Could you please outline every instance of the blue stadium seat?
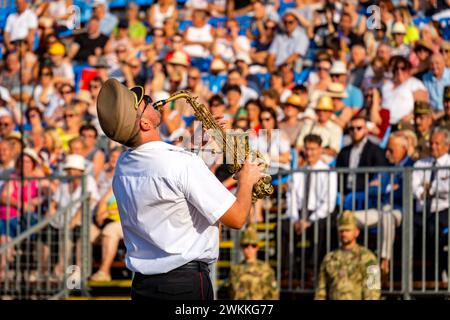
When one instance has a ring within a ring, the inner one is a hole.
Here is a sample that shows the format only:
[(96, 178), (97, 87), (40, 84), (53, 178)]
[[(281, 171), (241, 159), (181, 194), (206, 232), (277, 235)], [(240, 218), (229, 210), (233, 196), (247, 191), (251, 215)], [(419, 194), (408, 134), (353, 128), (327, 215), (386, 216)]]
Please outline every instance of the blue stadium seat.
[(78, 91), (78, 86), (81, 78), (82, 72), (85, 68), (90, 68), (91, 66), (87, 64), (78, 64), (80, 65), (75, 65), (73, 66), (73, 70), (75, 78), (74, 80), (75, 82), (75, 91)]
[(191, 61), (191, 65), (197, 68), (202, 72), (209, 72), (210, 68), (211, 60), (210, 58), (192, 58)]
[(135, 4), (137, 4), (141, 7), (147, 7), (153, 4), (155, 2), (152, 0), (135, 0), (133, 1), (137, 3)]
[(227, 79), (227, 74), (223, 75), (219, 74), (221, 75), (209, 75), (208, 83), (209, 89), (209, 90), (215, 94), (218, 94), (221, 90), (223, 86)]
[(300, 72), (302, 73), (295, 73), (294, 79), (295, 83), (300, 84), (302, 84), (307, 80), (310, 73), (312, 69), (313, 68), (305, 68)]
[(125, 8), (128, 2), (128, 0), (110, 0), (109, 8), (111, 9), (124, 8)]
[(263, 87), (265, 90), (269, 89), (270, 84), (270, 73), (257, 73), (259, 74), (255, 74), (260, 82), (261, 84), (262, 82)]
[(190, 20), (183, 20), (179, 22), (179, 26), (178, 29), (180, 33), (181, 31), (181, 33), (185, 31), (187, 27), (192, 25), (192, 21)]
[(223, 24), (224, 25), (227, 21), (227, 17), (212, 17), (208, 20), (208, 24), (212, 25), (215, 28), (217, 28), (219, 24)]
[(442, 31), (442, 35), (445, 40), (450, 40), (450, 18), (444, 18), (439, 20), (439, 24)]
[(295, 8), (296, 6), (296, 5), (295, 1), (287, 2), (281, 0), (279, 5), (278, 12), (278, 13), (281, 17), (287, 9), (291, 8)]
[(432, 20), (428, 17), (416, 17), (418, 18), (414, 18), (413, 21), (414, 25), (419, 26), (422, 24), (427, 24)]
[(251, 17), (247, 15), (244, 15), (240, 16), (236, 16), (235, 19), (240, 27), (239, 35), (245, 35), (247, 30), (250, 28), (252, 20), (252, 17)]

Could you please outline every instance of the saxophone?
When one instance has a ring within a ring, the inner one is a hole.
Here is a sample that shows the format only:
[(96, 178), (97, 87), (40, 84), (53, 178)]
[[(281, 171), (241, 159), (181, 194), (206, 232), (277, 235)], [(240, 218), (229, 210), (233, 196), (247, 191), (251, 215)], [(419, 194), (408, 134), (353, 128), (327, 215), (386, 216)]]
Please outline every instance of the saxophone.
[[(250, 154), (248, 138), (246, 136), (244, 148), (238, 148), (236, 139), (234, 139), (234, 144), (231, 143), (224, 130), (216, 121), (208, 109), (204, 105), (197, 101), (197, 97), (192, 96), (190, 92), (185, 90), (181, 90), (173, 94), (167, 99), (158, 101), (153, 104), (153, 108), (159, 111), (169, 102), (179, 99), (184, 99), (193, 108), (196, 118), (202, 122), (204, 127), (209, 130), (213, 130), (216, 135), (215, 137), (218, 143), (221, 143), (224, 156), (228, 154), (232, 154), (233, 160), (233, 165), (228, 166), (229, 171), (233, 174), (237, 172), (242, 168), (245, 158)], [(258, 199), (262, 199), (272, 194), (274, 190), (273, 186), (271, 184), (271, 177), (268, 175), (262, 178), (253, 186), (252, 195), (252, 202), (254, 203)], [(257, 158), (264, 159), (262, 155), (258, 150), (254, 154)], [(266, 162), (266, 171), (269, 165)]]

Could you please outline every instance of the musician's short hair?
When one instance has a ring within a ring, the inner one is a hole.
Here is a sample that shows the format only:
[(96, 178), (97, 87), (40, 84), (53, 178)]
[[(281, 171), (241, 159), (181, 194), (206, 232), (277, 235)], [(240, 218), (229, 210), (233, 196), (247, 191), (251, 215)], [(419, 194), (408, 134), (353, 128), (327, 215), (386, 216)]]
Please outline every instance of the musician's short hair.
[(322, 139), (319, 135), (313, 134), (309, 134), (304, 137), (304, 145), (306, 145), (308, 143), (315, 143), (319, 145), (320, 147), (322, 144)]

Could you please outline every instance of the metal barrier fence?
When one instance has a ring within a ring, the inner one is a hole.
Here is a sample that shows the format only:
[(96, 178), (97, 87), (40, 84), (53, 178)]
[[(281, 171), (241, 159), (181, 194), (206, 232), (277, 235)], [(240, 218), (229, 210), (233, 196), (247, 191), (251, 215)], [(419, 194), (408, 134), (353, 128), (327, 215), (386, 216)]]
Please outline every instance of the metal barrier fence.
[[(0, 299), (57, 299), (67, 297), (70, 290), (80, 290), (84, 292), (87, 288), (87, 279), (90, 274), (91, 266), (91, 250), (89, 238), (91, 218), (89, 204), (89, 195), (86, 190), (86, 177), (55, 177), (29, 178), (12, 177), (0, 179), (0, 251)], [(77, 185), (81, 192), (62, 195), (60, 187), (65, 184)], [(66, 197), (65, 205), (58, 203), (54, 197), (57, 192), (61, 195)], [(73, 223), (73, 216), (80, 214), (80, 220), (78, 224)]]
[[(265, 210), (265, 227), (258, 227), (262, 240), (259, 258), (274, 265), (274, 256), (278, 284), (283, 294), (313, 294), (316, 288), (320, 264), (325, 254), (339, 247), (339, 234), (337, 230), (337, 218), (345, 209), (354, 211), (361, 233), (357, 242), (371, 249), (377, 257), (380, 264), (385, 259), (386, 272), (381, 275), (382, 293), (385, 297), (391, 295), (407, 299), (422, 295), (432, 295), (449, 296), (450, 288), (446, 275), (450, 267), (448, 219), (450, 212), (450, 167), (429, 167), (423, 168), (401, 167), (384, 167), (382, 168), (336, 168), (325, 170), (311, 170), (299, 169), (287, 172), (279, 172), (275, 178), (279, 181), (285, 181), (288, 175), (287, 183), (278, 185), (273, 208)], [(295, 232), (294, 223), (299, 218), (306, 218), (317, 209), (326, 213), (322, 218), (314, 221), (307, 231), (299, 234)], [(303, 200), (292, 196), (296, 192), (300, 197), (307, 188), (313, 199), (308, 209), (301, 205)], [(239, 245), (229, 252), (230, 256), (238, 256)], [(271, 237), (269, 226), (275, 223), (275, 229)], [(272, 240), (276, 240), (275, 254), (271, 248)], [(298, 212), (298, 218), (291, 212), (293, 207)], [(312, 183), (312, 187), (305, 188), (308, 179)], [(319, 208), (315, 208), (315, 204), (320, 204)], [(300, 203), (300, 207), (294, 207)]]

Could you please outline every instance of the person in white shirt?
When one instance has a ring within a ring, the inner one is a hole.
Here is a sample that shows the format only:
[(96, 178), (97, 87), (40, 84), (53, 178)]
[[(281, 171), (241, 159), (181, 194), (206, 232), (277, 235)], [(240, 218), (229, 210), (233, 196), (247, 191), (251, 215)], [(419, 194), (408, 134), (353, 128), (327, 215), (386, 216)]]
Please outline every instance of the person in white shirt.
[[(318, 237), (317, 251), (320, 261), (325, 254), (325, 243), (326, 227), (331, 228), (331, 222), (330, 215), (334, 212), (337, 196), (337, 176), (335, 172), (313, 172), (316, 170), (330, 170), (329, 165), (321, 160), (322, 150), (322, 140), (320, 136), (315, 134), (310, 134), (304, 137), (304, 150), (306, 165), (301, 168), (307, 171), (293, 173), (292, 179), (287, 196), (288, 215), (293, 222), (294, 229), (297, 235), (300, 236), (305, 233), (304, 239), (312, 241), (313, 237)], [(312, 257), (311, 250), (307, 250), (307, 259), (309, 263)]]
[[(436, 127), (432, 133), (430, 142), (431, 148), (431, 156), (417, 161), (414, 166), (412, 181), (412, 187), (416, 200), (415, 225), (417, 226), (415, 236), (421, 236), (426, 232), (427, 252), (427, 261), (435, 261), (435, 242), (436, 232), (438, 238), (439, 270), (442, 274), (447, 265), (447, 254), (443, 249), (447, 244), (447, 235), (443, 232), (448, 226), (450, 194), (450, 169), (439, 169), (439, 167), (450, 167), (450, 133), (446, 128)], [(422, 225), (422, 219), (426, 218), (426, 226)]]
[(4, 43), (8, 51), (12, 51), (14, 48), (14, 41), (23, 40), (27, 42), (29, 48), (33, 48), (35, 33), (37, 29), (38, 25), (38, 20), (36, 15), (33, 11), (28, 8), (28, 4), (26, 0), (15, 0), (16, 4), (17, 12), (9, 15), (6, 21), (4, 32)]
[[(412, 77), (411, 73), (412, 65), (405, 57), (396, 56), (391, 59), (391, 64), (393, 76), (393, 81), (386, 82), (382, 87), (382, 107), (389, 110), (390, 114), (390, 125), (398, 125), (400, 122), (412, 124), (413, 118), (414, 101), (416, 100), (427, 100), (427, 91), (423, 83), (416, 78)], [(426, 98), (419, 99), (419, 94), (420, 94)]]
[(206, 165), (198, 156), (183, 149), (163, 142), (160, 137), (159, 128), (161, 121), (161, 114), (157, 110), (165, 104), (165, 100), (151, 105), (152, 99), (145, 94), (143, 87), (135, 87), (130, 90), (114, 79), (109, 79), (103, 85), (98, 97), (97, 110), (102, 129), (109, 138), (130, 148), (122, 154), (118, 161), (113, 181), (113, 190), (117, 201), (127, 250), (126, 259), (126, 266), (135, 273), (132, 285), (131, 296), (133, 300), (164, 299), (213, 299), (213, 293), (208, 266), (217, 260), (219, 251), (219, 221), (231, 228), (240, 229), (246, 223), (252, 204), (251, 196), (253, 185), (264, 176), (264, 162), (247, 158), (241, 170), (237, 175), (238, 185), (236, 196), (230, 193), (216, 178)]

